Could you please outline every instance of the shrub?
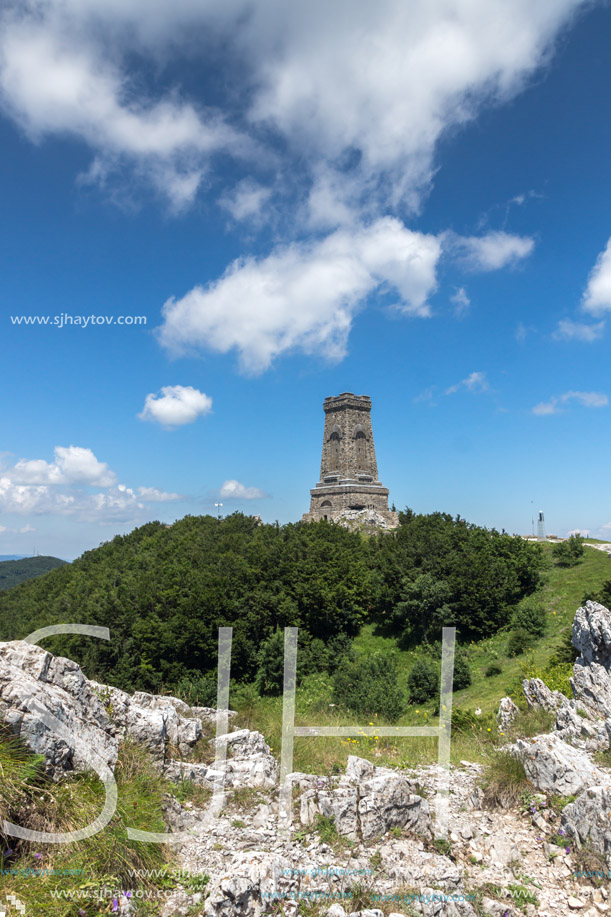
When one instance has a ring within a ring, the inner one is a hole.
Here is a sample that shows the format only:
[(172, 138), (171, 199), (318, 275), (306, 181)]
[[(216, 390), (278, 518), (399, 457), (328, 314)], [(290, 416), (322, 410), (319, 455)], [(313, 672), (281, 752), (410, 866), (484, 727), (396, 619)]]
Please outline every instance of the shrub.
[(572, 665), (579, 655), (579, 653), (573, 645), (572, 640), (572, 628), (569, 626), (562, 635), (562, 639), (560, 644), (550, 659), (549, 664), (552, 666), (563, 664), (567, 664)]
[(439, 677), (437, 669), (433, 662), (429, 659), (425, 657), (416, 661), (408, 677), (407, 682), (410, 694), (410, 702), (417, 704), (423, 703), (437, 696), (439, 689)]
[(511, 631), (510, 634), (507, 646), (507, 656), (514, 657), (520, 655), (531, 646), (533, 639), (532, 635), (526, 629), (519, 627)]
[(511, 622), (514, 629), (522, 628), (527, 631), (534, 637), (540, 637), (544, 635), (546, 620), (545, 610), (540, 600), (535, 596), (531, 596), (526, 599), (518, 606), (514, 610), (511, 618)]
[(370, 656), (353, 658), (347, 657), (343, 660), (333, 678), (333, 698), (335, 703), (342, 704), (358, 714), (371, 716), (376, 714), (392, 721), (396, 720), (404, 710), (405, 700), (403, 692), (397, 685), (397, 666), (394, 658), (376, 653)]
[(469, 686), (472, 682), (471, 671), (466, 653), (459, 651), (455, 656), (453, 678), (453, 690), (460, 690)]
[(566, 567), (576, 565), (580, 561), (584, 554), (583, 539), (577, 535), (571, 535), (569, 539), (556, 545), (553, 550), (553, 555), (558, 565)]
[(492, 663), (488, 665), (485, 671), (485, 677), (492, 677), (498, 675), (502, 673), (502, 667), (497, 663)]

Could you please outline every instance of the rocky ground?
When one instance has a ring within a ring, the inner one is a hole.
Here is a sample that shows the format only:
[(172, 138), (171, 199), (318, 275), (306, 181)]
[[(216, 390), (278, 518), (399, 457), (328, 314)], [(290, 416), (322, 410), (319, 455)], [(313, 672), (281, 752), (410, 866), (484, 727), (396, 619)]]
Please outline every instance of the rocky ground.
[[(293, 774), (293, 822), (289, 833), (280, 830), (277, 765), (262, 735), (246, 730), (230, 730), (226, 764), (188, 761), (191, 750), (215, 726), (216, 710), (188, 707), (179, 699), (138, 693), (133, 695), (87, 681), (76, 664), (19, 641), (0, 645), (0, 717), (46, 760), (49, 774), (57, 779), (73, 770), (114, 766), (120, 741), (127, 735), (144, 746), (168, 779), (185, 778), (212, 790), (224, 776), (226, 797), (219, 816), (168, 796), (166, 816), (169, 831), (184, 833), (175, 850), (177, 865), (190, 877), (205, 874), (210, 880), (201, 891), (178, 890), (163, 904), (163, 916), (200, 913), (210, 917), (308, 912), (330, 917), (417, 914), (454, 917), (527, 915), (606, 914), (611, 908), (606, 878), (595, 882), (583, 875), (584, 863), (611, 868), (611, 771), (594, 756), (608, 749), (611, 733), (611, 612), (590, 601), (576, 612), (572, 639), (580, 654), (574, 666), (573, 699), (551, 691), (538, 679), (523, 683), (527, 704), (554, 712), (557, 721), (553, 733), (516, 740), (505, 750), (522, 765), (533, 788), (508, 809), (484, 807), (481, 765), (465, 761), (451, 768), (449, 836), (437, 840), (433, 805), (439, 773), (435, 766), (400, 771), (380, 767), (351, 756), (345, 774), (334, 776)], [(499, 708), (499, 722), (507, 728), (520, 712), (507, 697)], [(134, 902), (124, 897), (117, 903), (121, 913), (136, 913)], [(40, 704), (55, 718), (41, 722)]]

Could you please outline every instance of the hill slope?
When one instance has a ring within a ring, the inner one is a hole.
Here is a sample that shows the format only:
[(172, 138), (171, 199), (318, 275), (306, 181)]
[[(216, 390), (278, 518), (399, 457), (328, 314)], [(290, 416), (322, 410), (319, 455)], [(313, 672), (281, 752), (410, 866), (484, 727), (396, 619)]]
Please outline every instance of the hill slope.
[(282, 680), (282, 627), (299, 627), (298, 677), (335, 669), (364, 623), (376, 623), (387, 633), (409, 643), (438, 639), (443, 624), (456, 624), (461, 641), (492, 634), (507, 621), (508, 610), (537, 587), (542, 560), (539, 547), (442, 513), (419, 515), (407, 510), (397, 530), (368, 538), (331, 524), (258, 525), (253, 519), (236, 513), (220, 522), (212, 517), (186, 517), (170, 527), (152, 522), (84, 554), (75, 562), (0, 595), (0, 640), (22, 638), (35, 629), (64, 621), (110, 627), (109, 643), (84, 637), (52, 636), (44, 646), (82, 664), (90, 677), (128, 689), (180, 691), (195, 686), (201, 704), (215, 699), (218, 627), (233, 626), (231, 677), (240, 681), (264, 680), (263, 690), (274, 694)]
[(7, 590), (24, 582), (42, 575), (58, 567), (66, 565), (66, 561), (50, 556), (35, 556), (12, 560), (0, 561), (0, 590)]

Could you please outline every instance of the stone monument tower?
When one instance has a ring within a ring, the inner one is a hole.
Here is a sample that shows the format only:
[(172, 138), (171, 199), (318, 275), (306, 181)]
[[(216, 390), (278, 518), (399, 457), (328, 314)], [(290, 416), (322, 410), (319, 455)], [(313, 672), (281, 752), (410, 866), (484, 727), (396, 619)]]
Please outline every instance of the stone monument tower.
[(371, 421), (371, 400), (368, 396), (343, 393), (338, 396), (326, 398), (323, 405), (325, 414), (320, 480), (311, 491), (310, 512), (303, 515), (303, 521), (337, 521), (354, 516), (357, 520), (359, 512), (371, 518), (371, 522), (386, 527), (395, 527), (398, 523), (398, 514), (389, 510), (388, 501), (389, 491), (379, 481)]

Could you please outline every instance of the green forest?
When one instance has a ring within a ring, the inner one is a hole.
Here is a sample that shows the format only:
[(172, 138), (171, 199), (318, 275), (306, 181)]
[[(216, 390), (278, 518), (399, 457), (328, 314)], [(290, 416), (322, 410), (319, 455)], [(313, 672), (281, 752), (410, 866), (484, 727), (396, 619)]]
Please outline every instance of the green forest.
[(262, 693), (278, 692), (282, 671), (281, 628), (299, 626), (298, 677), (351, 666), (351, 643), (366, 623), (381, 635), (396, 638), (400, 646), (436, 645), (444, 625), (455, 625), (460, 643), (489, 637), (508, 624), (518, 603), (537, 589), (545, 561), (540, 546), (442, 513), (420, 515), (408, 510), (400, 514), (400, 525), (395, 531), (366, 536), (329, 523), (269, 525), (238, 513), (220, 521), (210, 516), (188, 516), (170, 526), (154, 522), (107, 542), (74, 562), (0, 594), (0, 640), (18, 639), (43, 626), (66, 621), (109, 626), (111, 642), (78, 636), (58, 636), (46, 639), (45, 648), (80, 662), (88, 676), (129, 690), (172, 691), (210, 704), (215, 700), (218, 627), (233, 626), (232, 677), (237, 683), (255, 684)]
[(21, 583), (42, 575), (57, 567), (63, 566), (66, 562), (58, 558), (50, 556), (39, 555), (15, 560), (0, 561), (0, 590), (7, 590)]

